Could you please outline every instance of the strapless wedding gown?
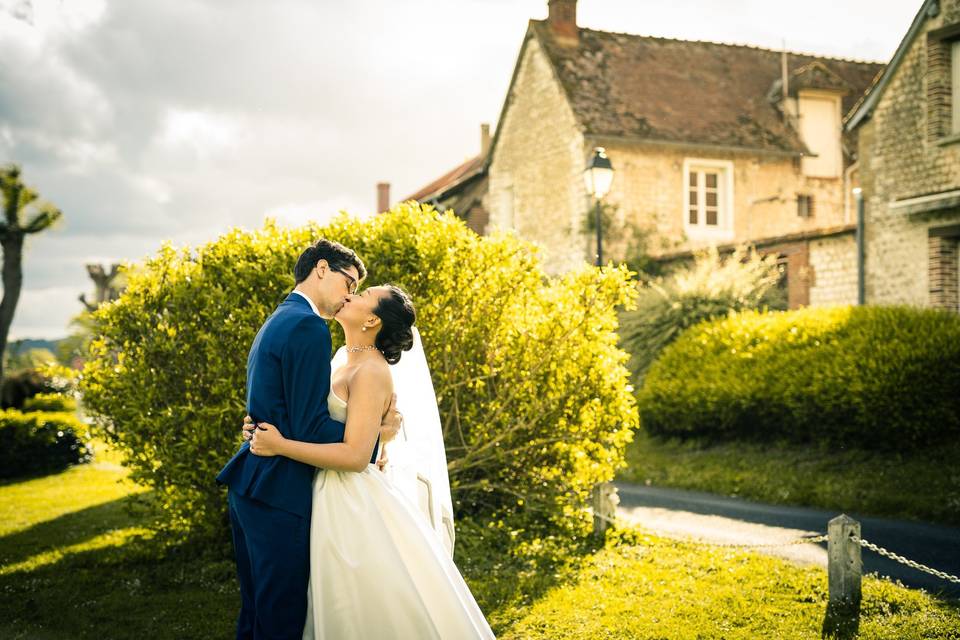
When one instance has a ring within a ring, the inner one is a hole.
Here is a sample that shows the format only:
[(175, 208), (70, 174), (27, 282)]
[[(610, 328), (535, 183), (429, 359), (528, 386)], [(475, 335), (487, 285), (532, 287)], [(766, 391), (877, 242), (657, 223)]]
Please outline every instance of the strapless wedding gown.
[[(314, 481), (310, 541), (310, 577), (307, 618), (303, 638), (321, 640), (399, 639), (404, 640), (495, 638), (493, 633), (436, 531), (430, 527), (417, 507), (395, 488), (373, 463), (360, 473), (317, 470)], [(331, 417), (346, 423), (346, 403), (331, 390), (327, 403)]]

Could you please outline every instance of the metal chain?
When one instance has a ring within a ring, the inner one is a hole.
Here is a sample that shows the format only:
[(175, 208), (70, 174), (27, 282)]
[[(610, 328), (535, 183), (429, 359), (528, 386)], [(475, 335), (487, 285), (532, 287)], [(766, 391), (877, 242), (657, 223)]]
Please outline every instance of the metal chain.
[(861, 545), (875, 552), (905, 565), (926, 573), (930, 574), (953, 583), (960, 584), (960, 578), (932, 568), (901, 556), (855, 535), (851, 535), (851, 539)]
[[(960, 584), (960, 577), (949, 574), (906, 558), (852, 534), (851, 539), (859, 545), (907, 566), (953, 583)], [(812, 544), (829, 541), (829, 535), (822, 534), (815, 536), (798, 538), (784, 543), (763, 543), (755, 544), (711, 542), (681, 538), (671, 538), (678, 541), (706, 546), (732, 548), (766, 548), (788, 546), (803, 544)], [(595, 513), (593, 517), (614, 525), (619, 524), (615, 519)]]

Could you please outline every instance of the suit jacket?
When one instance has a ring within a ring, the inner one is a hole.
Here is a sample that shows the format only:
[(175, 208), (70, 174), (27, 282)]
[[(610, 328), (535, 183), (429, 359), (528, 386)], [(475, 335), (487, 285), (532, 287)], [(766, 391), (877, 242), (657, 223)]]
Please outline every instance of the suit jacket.
[[(308, 301), (298, 294), (292, 293), (265, 322), (258, 333), (249, 352), (247, 364), (247, 411), (254, 421), (272, 423), (286, 438), (313, 443), (343, 442), (345, 424), (330, 418), (327, 402), (331, 381), (331, 337), (326, 321), (313, 312)], [(282, 456), (260, 457), (249, 452), (249, 443), (245, 442), (217, 476), (217, 481), (237, 493), (303, 517), (310, 516), (314, 467)], [(375, 446), (370, 460), (375, 462)]]

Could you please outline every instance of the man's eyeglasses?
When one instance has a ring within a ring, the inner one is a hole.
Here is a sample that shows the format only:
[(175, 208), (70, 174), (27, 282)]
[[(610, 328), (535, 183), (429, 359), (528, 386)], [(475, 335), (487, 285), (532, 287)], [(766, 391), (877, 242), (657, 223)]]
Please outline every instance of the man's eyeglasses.
[(358, 281), (353, 276), (346, 272), (340, 269), (331, 268), (331, 270), (341, 274), (347, 279), (348, 292), (352, 295), (355, 294), (358, 288)]

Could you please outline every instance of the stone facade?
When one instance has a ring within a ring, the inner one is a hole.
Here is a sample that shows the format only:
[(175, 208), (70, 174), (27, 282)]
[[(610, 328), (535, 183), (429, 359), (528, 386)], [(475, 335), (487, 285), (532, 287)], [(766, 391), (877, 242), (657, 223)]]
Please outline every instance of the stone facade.
[[(652, 145), (629, 145), (610, 140), (602, 141), (617, 172), (608, 199), (626, 219), (642, 226), (655, 226), (663, 246), (672, 251), (695, 249), (722, 243), (738, 243), (838, 226), (850, 221), (850, 210), (844, 208), (843, 177), (834, 179), (805, 177), (800, 170), (799, 159), (778, 155), (693, 147), (681, 148)], [(732, 205), (728, 211), (729, 224), (716, 231), (694, 231), (685, 226), (685, 162), (688, 167), (701, 163), (731, 171)], [(798, 216), (798, 195), (812, 196), (813, 210), (809, 217)]]
[(857, 274), (855, 234), (851, 231), (846, 233), (811, 240), (809, 244), (809, 260), (812, 278), (809, 291), (809, 304), (813, 306), (857, 304)]
[[(489, 168), (485, 208), (490, 212), (489, 230), (511, 230), (541, 246), (546, 270), (556, 274), (595, 260), (596, 240), (584, 223), (594, 209), (583, 184), (582, 169), (595, 146), (605, 147), (615, 169), (615, 180), (605, 201), (615, 207), (619, 221), (654, 232), (653, 252), (673, 255), (711, 245), (750, 242), (796, 234), (808, 236), (823, 228), (835, 228), (851, 222), (852, 206), (842, 195), (849, 188), (847, 171), (829, 179), (805, 176), (799, 154), (772, 150), (752, 150), (705, 145), (654, 143), (585, 134), (569, 103), (546, 50), (531, 29), (527, 35), (501, 117)], [(791, 307), (817, 300), (855, 302), (836, 281), (856, 276), (855, 269), (844, 277), (829, 271), (850, 264), (853, 256), (841, 260), (835, 254), (851, 244), (828, 240), (819, 254), (829, 273), (821, 290), (810, 290), (813, 279), (806, 243), (800, 253), (785, 245), (783, 257), (790, 270)], [(726, 222), (722, 229), (694, 230), (685, 225), (687, 181), (692, 166), (717, 166), (728, 178)], [(613, 238), (604, 247), (604, 259), (623, 259), (626, 242)], [(807, 196), (812, 204), (809, 216), (798, 215), (798, 196)]]
[(486, 204), (490, 213), (489, 224), (491, 230), (512, 230), (522, 237), (535, 242), (544, 248), (547, 268), (556, 273), (576, 267), (588, 259), (580, 228), (587, 205), (585, 189), (581, 174), (584, 163), (584, 141), (572, 111), (537, 39), (529, 34), (516, 70), (516, 76), (497, 133), (496, 151), (489, 168), (489, 184)]
[(957, 309), (956, 282), (956, 239), (960, 231), (960, 136), (949, 134), (949, 89), (949, 64), (944, 65), (944, 39), (960, 37), (960, 0), (943, 0), (924, 3), (918, 29), (905, 39), (877, 87), (875, 101), (862, 107), (862, 123), (858, 123), (860, 179), (865, 200), (865, 286), (867, 303), (901, 303)]

